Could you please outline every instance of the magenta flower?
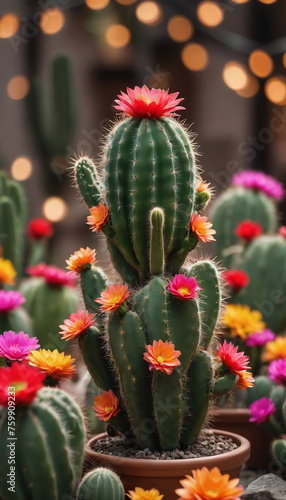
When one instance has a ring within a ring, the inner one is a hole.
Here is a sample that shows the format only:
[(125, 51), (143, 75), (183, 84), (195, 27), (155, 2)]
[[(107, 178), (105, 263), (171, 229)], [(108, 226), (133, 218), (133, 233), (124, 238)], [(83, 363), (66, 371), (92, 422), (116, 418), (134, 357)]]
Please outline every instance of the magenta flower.
[(260, 332), (256, 332), (249, 335), (245, 342), (247, 346), (254, 347), (258, 346), (259, 347), (263, 347), (267, 342), (272, 341), (275, 339), (275, 335), (271, 330), (267, 329), (264, 330)]
[(184, 274), (177, 274), (173, 279), (168, 286), (168, 290), (174, 295), (180, 299), (185, 300), (194, 299), (198, 297), (198, 291), (202, 289), (197, 285), (196, 278), (192, 277), (187, 278)]
[(44, 263), (41, 263), (34, 266), (29, 266), (26, 270), (27, 273), (31, 275), (36, 277), (40, 277), (44, 278), (49, 285), (58, 287), (65, 286), (73, 287), (75, 283), (76, 273), (72, 272), (68, 272), (56, 266), (52, 265), (48, 265)]
[(18, 334), (10, 330), (11, 331), (5, 331), (0, 337), (0, 356), (7, 358), (13, 361), (22, 361), (27, 358), (31, 351), (37, 349), (40, 345), (36, 337), (31, 338), (21, 330)]
[(12, 291), (0, 290), (0, 314), (3, 313), (7, 313), (21, 306), (26, 300), (19, 291)]
[(269, 377), (273, 381), (278, 384), (284, 384), (286, 381), (286, 358), (281, 359), (275, 360), (270, 363), (268, 371)]
[(275, 413), (275, 406), (272, 400), (266, 397), (264, 397), (252, 403), (249, 408), (251, 413), (250, 422), (255, 422), (258, 424), (260, 424), (266, 421), (269, 417)]
[(234, 185), (241, 186), (247, 188), (264, 192), (267, 195), (275, 199), (280, 200), (282, 199), (285, 193), (283, 185), (270, 176), (258, 171), (243, 171), (233, 176), (232, 182)]

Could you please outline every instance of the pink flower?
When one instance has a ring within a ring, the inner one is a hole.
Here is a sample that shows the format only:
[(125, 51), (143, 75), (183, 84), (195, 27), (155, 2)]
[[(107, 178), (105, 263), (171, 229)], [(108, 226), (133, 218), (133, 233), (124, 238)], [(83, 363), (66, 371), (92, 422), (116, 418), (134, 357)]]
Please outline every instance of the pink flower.
[(251, 413), (250, 422), (255, 422), (258, 424), (260, 424), (266, 421), (269, 417), (275, 413), (275, 406), (272, 400), (266, 397), (264, 397), (252, 403), (249, 408)]
[(13, 361), (22, 361), (27, 358), (31, 351), (32, 350), (37, 349), (40, 345), (37, 338), (35, 337), (30, 338), (28, 334), (26, 334), (22, 331), (16, 333), (10, 330), (11, 331), (5, 331), (0, 337), (0, 356), (7, 358)]
[(238, 346), (234, 347), (233, 343), (227, 343), (225, 340), (224, 343), (219, 345), (219, 349), (216, 353), (220, 358), (223, 364), (231, 373), (236, 374), (239, 372), (244, 371), (250, 368), (249, 365), (249, 357), (245, 355), (244, 356), (244, 352), (238, 352)]
[(113, 108), (129, 116), (137, 118), (147, 118), (158, 119), (164, 116), (175, 116), (177, 115), (176, 111), (186, 109), (183, 107), (177, 105), (184, 99), (182, 98), (177, 99), (179, 93), (168, 94), (168, 91), (152, 88), (151, 90), (145, 85), (141, 88), (137, 86), (133, 89), (127, 88), (127, 93), (122, 92), (115, 101), (117, 105)]
[(286, 240), (286, 226), (281, 226), (279, 229), (279, 234), (285, 238)]
[(44, 263), (41, 263), (34, 266), (29, 266), (26, 270), (27, 273), (33, 276), (38, 277), (43, 277), (49, 285), (58, 287), (65, 286), (73, 287), (76, 277), (76, 273), (72, 272), (68, 272), (56, 266), (52, 265), (48, 265)]
[(168, 290), (174, 295), (180, 299), (185, 300), (194, 299), (198, 297), (198, 291), (202, 289), (198, 287), (195, 277), (191, 277), (187, 278), (184, 274), (177, 274), (173, 279), (168, 286)]
[(263, 347), (267, 342), (272, 341), (275, 339), (275, 335), (271, 330), (267, 329), (264, 330), (260, 332), (251, 333), (245, 341), (246, 345), (252, 347), (258, 346), (259, 347)]
[(269, 378), (278, 384), (285, 384), (286, 380), (286, 358), (281, 359), (275, 360), (270, 363), (268, 371), (269, 374)]
[(275, 199), (280, 200), (282, 199), (285, 193), (283, 185), (270, 176), (258, 171), (248, 171), (243, 171), (233, 176), (232, 182), (234, 185), (241, 186), (247, 188), (264, 192), (267, 195)]
[(0, 313), (7, 313), (21, 306), (26, 300), (19, 291), (12, 291), (0, 290)]

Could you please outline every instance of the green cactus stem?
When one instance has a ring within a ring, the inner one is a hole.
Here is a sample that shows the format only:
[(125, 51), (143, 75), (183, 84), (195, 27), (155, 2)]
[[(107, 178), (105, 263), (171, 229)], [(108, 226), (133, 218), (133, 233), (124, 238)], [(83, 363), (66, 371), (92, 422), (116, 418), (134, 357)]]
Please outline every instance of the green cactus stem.
[(157, 207), (152, 210), (150, 217), (151, 230), (150, 249), (150, 271), (151, 275), (161, 275), (164, 271), (165, 260), (164, 255), (164, 232), (163, 234), (164, 226), (164, 213), (162, 209)]
[(124, 489), (119, 477), (112, 471), (106, 468), (98, 468), (91, 471), (85, 475), (79, 486), (77, 491), (76, 500), (124, 500), (125, 496)]

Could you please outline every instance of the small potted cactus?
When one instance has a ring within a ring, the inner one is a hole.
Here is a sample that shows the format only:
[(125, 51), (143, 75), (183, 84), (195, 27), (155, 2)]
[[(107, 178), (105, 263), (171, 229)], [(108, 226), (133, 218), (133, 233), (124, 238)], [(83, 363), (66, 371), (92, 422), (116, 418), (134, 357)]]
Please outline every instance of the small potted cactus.
[[(178, 95), (145, 87), (122, 92), (114, 106), (121, 115), (106, 138), (101, 164), (97, 168), (88, 157), (77, 159), (74, 169), (78, 187), (89, 208), (88, 223), (93, 231), (105, 234), (113, 265), (122, 277), (123, 283), (110, 283), (108, 277), (97, 265), (95, 250), (82, 248), (68, 259), (68, 269), (78, 273), (87, 311), (80, 310), (61, 325), (62, 338), (69, 340), (77, 337), (83, 358), (92, 377), (102, 391), (95, 399), (94, 409), (99, 419), (108, 422), (109, 434), (135, 452), (139, 458), (125, 458), (98, 452), (93, 449), (114, 438), (100, 435), (88, 442), (86, 451), (89, 461), (103, 465), (111, 465), (122, 477), (127, 491), (136, 487), (158, 488), (166, 500), (174, 500), (174, 491), (185, 474), (209, 461), (234, 477), (249, 455), (248, 442), (235, 435), (235, 450), (219, 455), (214, 447), (196, 461), (187, 457), (206, 423), (209, 411), (218, 396), (226, 394), (239, 384), (250, 385), (245, 374), (249, 367), (247, 357), (230, 343), (219, 344), (215, 335), (221, 306), (220, 274), (213, 261), (203, 260), (191, 264), (185, 262), (189, 253), (200, 242), (214, 241), (212, 225), (200, 212), (210, 199), (211, 190), (198, 174), (193, 145), (185, 128), (174, 116), (182, 107)], [(204, 431), (202, 441), (216, 443), (217, 435)], [(233, 471), (230, 463), (233, 455), (235, 464)]]

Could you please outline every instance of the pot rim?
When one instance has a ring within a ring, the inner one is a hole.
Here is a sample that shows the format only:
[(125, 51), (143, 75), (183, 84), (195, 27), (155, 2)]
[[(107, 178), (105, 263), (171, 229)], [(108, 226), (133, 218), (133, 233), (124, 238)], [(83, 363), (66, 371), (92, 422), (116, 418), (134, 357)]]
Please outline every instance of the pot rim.
[(89, 459), (99, 464), (103, 464), (107, 465), (114, 466), (119, 473), (124, 473), (128, 468), (128, 475), (144, 476), (148, 476), (152, 475), (157, 477), (166, 475), (166, 471), (170, 472), (169, 476), (183, 476), (190, 473), (192, 469), (198, 469), (203, 467), (207, 467), (211, 468), (215, 466), (223, 470), (229, 470), (234, 469), (247, 461), (250, 455), (250, 444), (248, 440), (242, 436), (229, 432), (215, 429), (211, 431), (217, 435), (219, 435), (232, 438), (239, 446), (238, 448), (219, 455), (205, 456), (198, 458), (171, 460), (166, 460), (144, 459), (120, 457), (96, 452), (91, 449), (93, 443), (107, 436), (107, 433), (101, 433), (92, 437), (86, 444), (85, 449), (86, 454)]
[(211, 424), (215, 424), (217, 422), (222, 423), (230, 423), (243, 424), (252, 426), (257, 424), (249, 421), (250, 417), (250, 410), (246, 408), (244, 409), (232, 409), (228, 408), (226, 409), (216, 409), (213, 414)]

